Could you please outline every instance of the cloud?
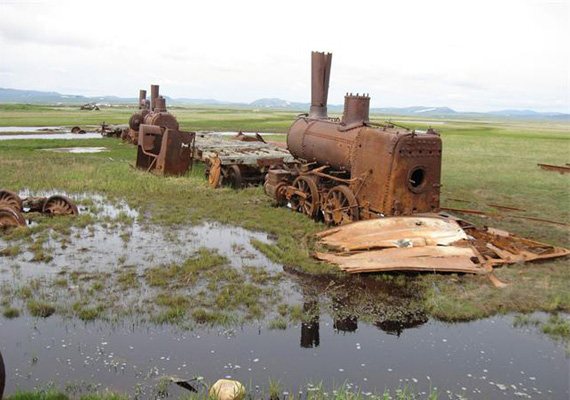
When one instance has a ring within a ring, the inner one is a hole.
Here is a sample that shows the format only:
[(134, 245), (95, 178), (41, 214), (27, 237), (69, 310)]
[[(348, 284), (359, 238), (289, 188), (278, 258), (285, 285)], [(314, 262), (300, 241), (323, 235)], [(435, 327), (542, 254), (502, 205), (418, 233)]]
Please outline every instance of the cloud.
[(6, 43), (26, 43), (53, 46), (64, 46), (84, 48), (94, 48), (99, 44), (97, 40), (80, 32), (73, 32), (67, 31), (55, 26), (55, 23), (24, 23), (17, 21), (3, 19), (0, 24), (0, 35)]

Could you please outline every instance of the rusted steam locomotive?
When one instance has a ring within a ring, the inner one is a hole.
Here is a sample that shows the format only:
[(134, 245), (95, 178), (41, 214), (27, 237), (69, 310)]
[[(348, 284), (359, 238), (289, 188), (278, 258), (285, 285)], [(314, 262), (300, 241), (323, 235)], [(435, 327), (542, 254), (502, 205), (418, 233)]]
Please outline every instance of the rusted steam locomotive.
[(369, 122), (369, 107), (370, 99), (368, 95), (346, 94), (342, 119), (329, 118), (327, 114), (327, 101), (332, 55), (328, 53), (312, 52), (312, 95), (310, 112), (299, 116), (289, 129), (287, 136), (288, 151), (302, 164), (294, 169), (271, 169), (265, 179), (265, 191), (281, 205), (289, 204), (292, 209), (302, 212), (313, 218), (323, 218), (326, 223), (336, 225), (369, 218), (439, 211), (442, 142), (438, 134), (430, 128), (425, 132), (419, 132), (389, 123), (377, 124)]
[(151, 98), (150, 103), (146, 98), (146, 90), (139, 90), (139, 112), (133, 114), (129, 120), (129, 132), (123, 139), (137, 145), (137, 159), (136, 164), (138, 168), (148, 171), (152, 171), (166, 175), (182, 175), (187, 172), (192, 162), (195, 132), (183, 132), (179, 130), (179, 124), (175, 117), (167, 111), (165, 98), (159, 95), (159, 85), (151, 85)]

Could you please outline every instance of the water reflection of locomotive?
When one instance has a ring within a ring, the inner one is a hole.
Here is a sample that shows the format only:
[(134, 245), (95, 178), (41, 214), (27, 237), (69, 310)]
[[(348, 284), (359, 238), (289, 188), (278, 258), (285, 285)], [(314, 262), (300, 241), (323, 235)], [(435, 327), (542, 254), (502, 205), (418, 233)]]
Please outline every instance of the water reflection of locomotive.
[(312, 52), (312, 99), (310, 113), (301, 115), (291, 126), (287, 135), (288, 151), (302, 163), (295, 169), (272, 169), (266, 177), (265, 191), (281, 205), (290, 204), (292, 208), (304, 213), (313, 218), (323, 217), (328, 224), (336, 224), (377, 217), (439, 211), (440, 180), (442, 143), (438, 134), (430, 128), (427, 132), (418, 132), (389, 123), (383, 124), (374, 124), (369, 121), (369, 97), (349, 94), (345, 96), (344, 113), (341, 120), (327, 117), (327, 100), (332, 54)]

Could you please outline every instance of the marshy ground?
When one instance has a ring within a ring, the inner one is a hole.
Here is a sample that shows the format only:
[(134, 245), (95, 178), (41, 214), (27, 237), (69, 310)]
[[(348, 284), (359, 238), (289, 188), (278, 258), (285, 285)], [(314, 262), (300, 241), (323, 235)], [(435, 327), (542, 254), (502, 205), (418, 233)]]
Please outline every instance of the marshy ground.
[[(59, 390), (98, 391), (108, 387), (118, 392), (153, 397), (163, 376), (202, 376), (209, 381), (228, 375), (241, 380), (260, 392), (269, 389), (269, 378), (280, 381), (280, 392), (310, 392), (308, 382), (323, 382), (324, 391), (342, 384), (362, 393), (382, 393), (386, 388), (413, 387), (413, 393), (433, 394), (435, 387), (441, 399), (458, 394), (468, 398), (509, 397), (560, 398), (567, 396), (567, 342), (570, 335), (570, 276), (568, 259), (499, 268), (495, 274), (510, 286), (496, 290), (486, 278), (451, 274), (381, 274), (351, 278), (309, 257), (315, 246), (313, 234), (326, 227), (286, 209), (275, 208), (260, 188), (210, 190), (198, 165), (186, 177), (162, 178), (134, 170), (135, 147), (111, 138), (74, 140), (8, 140), (0, 142), (0, 186), (29, 196), (64, 192), (80, 205), (80, 217), (62, 220), (29, 214), (30, 225), (0, 237), (1, 348), (9, 367), (8, 393), (54, 383)], [(442, 134), (444, 146), (442, 205), (497, 212), (490, 203), (526, 209), (522, 214), (570, 224), (570, 178), (537, 168), (536, 163), (565, 164), (570, 147), (567, 124), (542, 122), (409, 120), (399, 122), (419, 129), (432, 125)], [(246, 110), (172, 109), (184, 129), (284, 132), (296, 113)], [(133, 109), (94, 111), (28, 106), (1, 106), (0, 123), (6, 126), (67, 126), (126, 122)], [(569, 227), (504, 217), (489, 219), (466, 217), (471, 220), (559, 246), (570, 247)], [(62, 147), (105, 147), (108, 151), (97, 153), (47, 152)]]

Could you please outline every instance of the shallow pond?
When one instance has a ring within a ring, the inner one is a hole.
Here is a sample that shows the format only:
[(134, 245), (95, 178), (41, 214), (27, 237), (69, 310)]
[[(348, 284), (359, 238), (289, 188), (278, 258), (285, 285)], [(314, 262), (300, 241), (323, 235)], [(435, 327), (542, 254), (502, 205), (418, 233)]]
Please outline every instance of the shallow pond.
[(61, 127), (51, 127), (46, 126), (42, 127), (0, 127), (0, 140), (17, 140), (40, 139), (93, 139), (102, 137), (100, 133), (94, 131), (94, 127), (83, 134), (79, 134), (71, 133), (69, 128)]
[(70, 153), (74, 154), (87, 153), (97, 153), (109, 151), (109, 149), (105, 147), (63, 147), (59, 148), (40, 149), (43, 151), (61, 153)]
[[(307, 390), (307, 383), (322, 383), (328, 388), (345, 383), (365, 392), (377, 391), (411, 385), (420, 393), (436, 388), (443, 398), (458, 394), (471, 398), (537, 398), (568, 399), (568, 360), (562, 347), (531, 331), (512, 328), (512, 317), (502, 317), (452, 325), (431, 321), (412, 329), (404, 329), (396, 333), (370, 324), (357, 322), (348, 332), (334, 328), (335, 322), (323, 314), (317, 325), (300, 324), (284, 330), (271, 330), (256, 324), (234, 329), (199, 329), (183, 331), (171, 326), (139, 325), (126, 322), (116, 325), (101, 323), (86, 323), (54, 317), (43, 320), (22, 317), (12, 320), (0, 319), (1, 345), (8, 371), (7, 393), (49, 382), (60, 384), (85, 382), (100, 383), (115, 390), (133, 392), (139, 384), (149, 395), (161, 376), (176, 376), (187, 379), (202, 375), (209, 383), (221, 377), (230, 377), (255, 385), (266, 386), (269, 378), (278, 379), (287, 391)], [(175, 393), (183, 390), (171, 385), (171, 390)]]
[[(57, 313), (47, 318), (33, 318), (26, 312), (14, 319), (0, 318), (0, 348), (7, 366), (7, 394), (20, 389), (28, 390), (53, 382), (57, 387), (82, 389), (92, 384), (153, 399), (160, 377), (173, 376), (188, 379), (199, 376), (210, 382), (222, 377), (234, 378), (252, 386), (266, 388), (270, 379), (279, 380), (284, 390), (291, 394), (312, 389), (311, 384), (322, 382), (327, 390), (344, 383), (367, 394), (407, 386), (422, 394), (436, 388), (442, 398), (535, 398), (568, 399), (570, 364), (563, 344), (555, 342), (531, 326), (515, 329), (512, 316), (503, 316), (466, 323), (447, 324), (429, 319), (417, 301), (418, 294), (413, 285), (400, 285), (367, 277), (313, 277), (299, 274), (272, 262), (255, 248), (252, 241), (271, 242), (267, 234), (216, 223), (209, 223), (188, 227), (165, 227), (142, 224), (147, 217), (123, 202), (110, 202), (100, 195), (72, 195), (80, 204), (81, 213), (96, 216), (99, 222), (83, 227), (72, 227), (68, 240), (52, 235), (43, 243), (53, 257), (47, 261), (33, 261), (33, 249), (26, 248), (12, 257), (0, 257), (0, 283), (6, 292), (31, 279), (38, 289), (57, 299), (86, 296), (87, 291), (80, 285), (92, 285), (90, 280), (71, 283), (72, 273), (81, 271), (90, 274), (89, 279), (107, 274), (111, 277), (133, 269), (142, 285), (124, 289), (111, 282), (100, 295), (112, 296), (118, 307), (136, 310), (148, 308), (158, 290), (143, 282), (148, 268), (182, 262), (201, 248), (211, 249), (228, 258), (230, 266), (237, 271), (252, 267), (261, 268), (279, 276), (274, 293), (284, 303), (311, 310), (310, 317), (272, 327), (276, 308), (268, 308), (263, 316), (222, 327), (213, 327), (198, 323), (189, 326), (153, 323), (137, 314), (87, 322)], [(41, 286), (61, 276), (69, 280), (69, 286)], [(171, 384), (168, 389), (172, 395), (183, 393), (183, 389)], [(0, 249), (13, 245), (0, 237)], [(21, 192), (21, 196), (53, 194)], [(190, 299), (195, 293), (180, 291)], [(24, 310), (24, 304), (16, 300), (14, 304)]]

